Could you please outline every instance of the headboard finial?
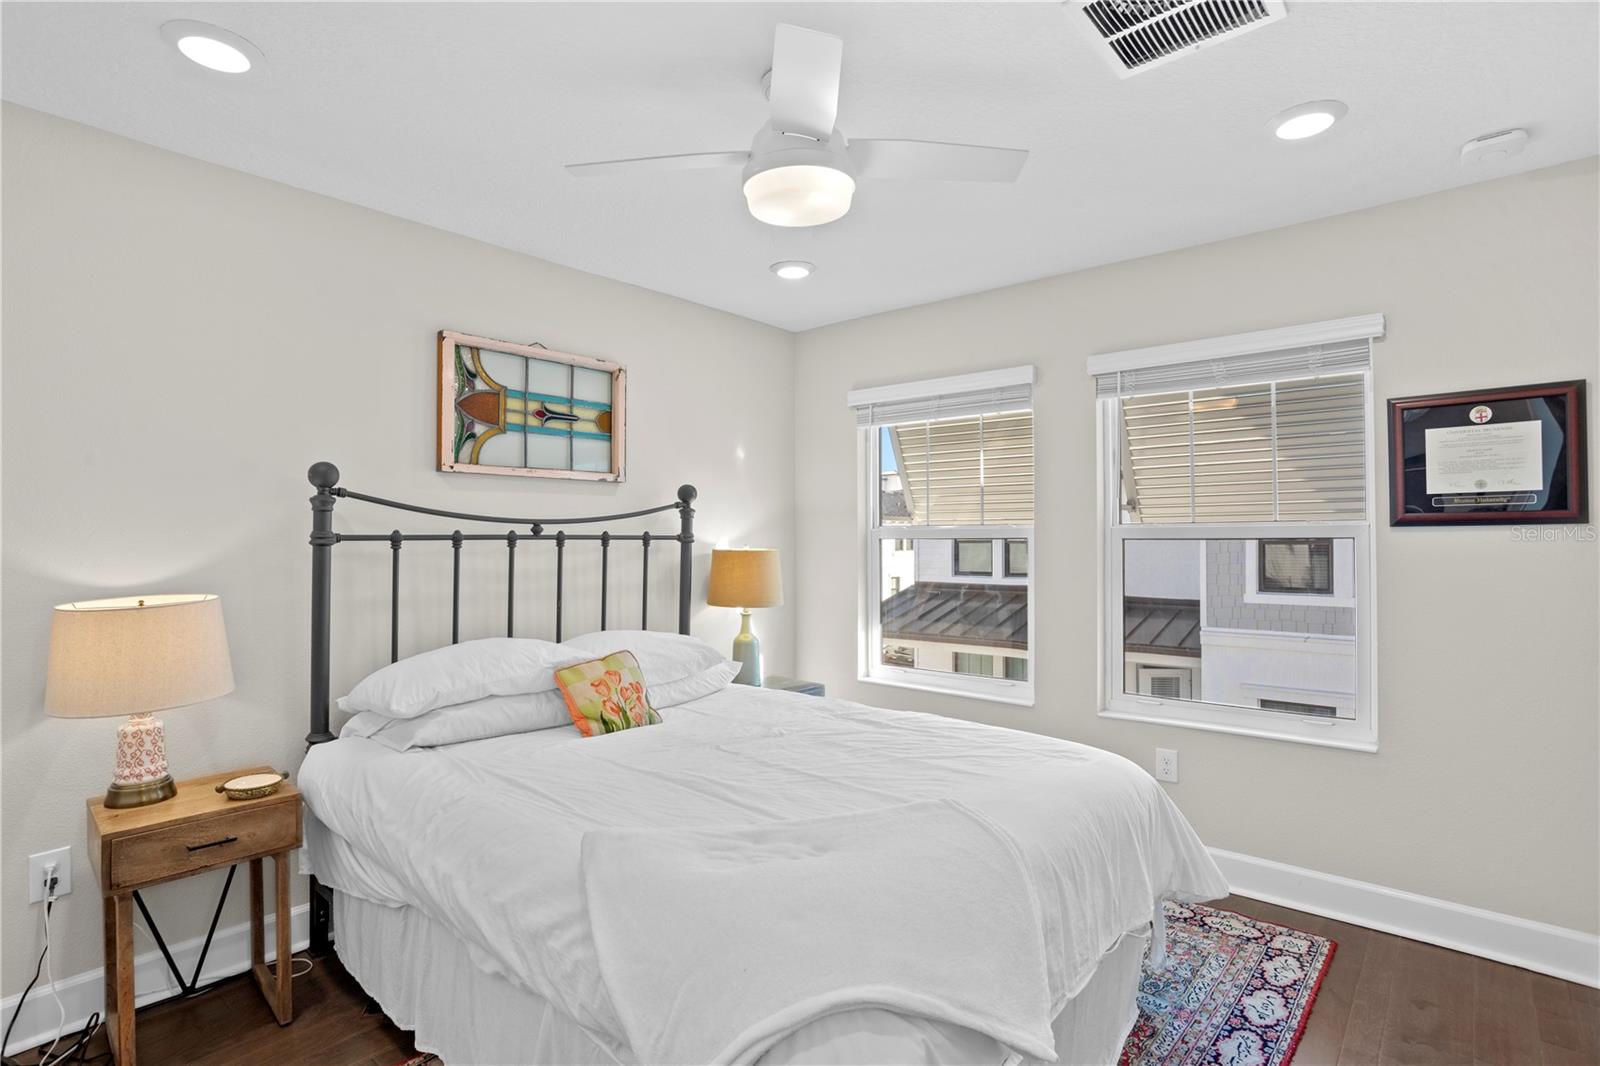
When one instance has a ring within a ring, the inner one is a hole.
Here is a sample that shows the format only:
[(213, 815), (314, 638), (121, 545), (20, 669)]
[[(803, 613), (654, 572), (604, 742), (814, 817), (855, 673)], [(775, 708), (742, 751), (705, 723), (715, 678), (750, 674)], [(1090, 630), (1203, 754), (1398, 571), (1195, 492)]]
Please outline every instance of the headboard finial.
[(679, 487), (677, 493), (677, 497), (683, 504), (690, 504), (696, 499), (698, 494), (696, 488), (692, 485), (685, 484)]
[(330, 462), (320, 461), (310, 467), (307, 474), (308, 480), (313, 486), (320, 490), (331, 490), (337, 483), (340, 476), (338, 468)]

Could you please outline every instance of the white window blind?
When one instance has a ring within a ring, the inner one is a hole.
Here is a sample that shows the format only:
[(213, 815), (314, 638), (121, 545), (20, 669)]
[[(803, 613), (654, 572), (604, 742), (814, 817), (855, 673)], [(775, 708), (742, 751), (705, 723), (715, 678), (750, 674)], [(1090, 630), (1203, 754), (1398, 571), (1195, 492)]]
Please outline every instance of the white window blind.
[(1139, 523), (1295, 522), (1361, 520), (1366, 515), (1366, 379), (1360, 373), (1124, 397), (1119, 405), (1123, 442), (1122, 483), (1124, 520)]
[(1032, 524), (1034, 511), (1034, 460), (1032, 411), (899, 423), (888, 428), (910, 524), (951, 526)]
[(1031, 409), (1034, 367), (1029, 366), (930, 380), (921, 382), (856, 390), (848, 393), (848, 403), (853, 408), (857, 426), (881, 426), (907, 422), (964, 418)]
[(1138, 396), (1218, 388), (1292, 378), (1315, 377), (1365, 371), (1371, 366), (1371, 339), (1364, 338), (1260, 352), (1189, 359), (1152, 365), (1102, 370), (1095, 372), (1096, 395), (1101, 398)]

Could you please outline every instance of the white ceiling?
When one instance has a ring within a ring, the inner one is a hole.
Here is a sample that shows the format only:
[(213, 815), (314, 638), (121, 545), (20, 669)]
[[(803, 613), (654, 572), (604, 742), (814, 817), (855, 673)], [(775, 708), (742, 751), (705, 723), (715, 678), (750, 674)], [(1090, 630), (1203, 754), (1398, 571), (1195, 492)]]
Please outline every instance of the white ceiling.
[[(1090, 41), (1078, 10), (1055, 3), (619, 4), (4, 3), (4, 98), (189, 155), (794, 330), (1292, 223), (1596, 154), (1599, 10), (1593, 3), (1288, 2), (1287, 19), (1123, 81)], [(607, 180), (570, 178), (564, 162), (746, 148), (767, 113), (759, 83), (779, 20), (830, 32), (845, 39), (839, 125), (848, 136), (929, 139), (1025, 147), (1033, 153), (1017, 185), (863, 182), (845, 219), (813, 230), (779, 230), (754, 221), (744, 209), (737, 168)], [(230, 78), (196, 68), (160, 39), (159, 26), (172, 17), (210, 21), (249, 38), (268, 58), (260, 77)], [(1350, 115), (1327, 135), (1304, 143), (1277, 142), (1265, 123), (1285, 107), (1325, 97), (1346, 101)], [(1523, 125), (1533, 136), (1523, 156), (1482, 170), (1461, 167), (1458, 147), (1472, 136)], [(818, 272), (804, 283), (781, 283), (767, 268), (778, 259), (811, 259)]]

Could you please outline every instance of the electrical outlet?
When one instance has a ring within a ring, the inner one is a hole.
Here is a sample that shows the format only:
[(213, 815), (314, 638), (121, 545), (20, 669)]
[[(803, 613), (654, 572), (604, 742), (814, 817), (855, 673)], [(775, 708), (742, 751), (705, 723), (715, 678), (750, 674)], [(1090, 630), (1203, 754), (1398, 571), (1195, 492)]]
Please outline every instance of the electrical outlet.
[(46, 897), (46, 868), (53, 863), (57, 880), (55, 894), (58, 898), (71, 892), (71, 873), (72, 869), (71, 850), (69, 846), (29, 856), (28, 898), (30, 903), (43, 902)]
[(1158, 780), (1175, 783), (1179, 781), (1178, 766), (1178, 752), (1174, 749), (1156, 749), (1156, 771), (1155, 775)]

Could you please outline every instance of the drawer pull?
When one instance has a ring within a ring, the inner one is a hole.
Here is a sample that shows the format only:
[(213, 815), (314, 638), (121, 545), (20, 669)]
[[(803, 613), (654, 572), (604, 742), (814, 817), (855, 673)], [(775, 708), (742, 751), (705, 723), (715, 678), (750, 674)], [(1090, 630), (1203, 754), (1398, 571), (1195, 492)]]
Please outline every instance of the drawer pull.
[(230, 835), (224, 838), (202, 844), (190, 845), (186, 845), (187, 851), (191, 853), (215, 847), (229, 844), (237, 842), (238, 838)]

